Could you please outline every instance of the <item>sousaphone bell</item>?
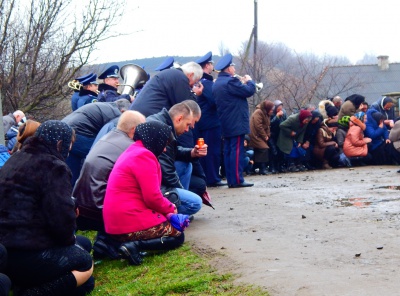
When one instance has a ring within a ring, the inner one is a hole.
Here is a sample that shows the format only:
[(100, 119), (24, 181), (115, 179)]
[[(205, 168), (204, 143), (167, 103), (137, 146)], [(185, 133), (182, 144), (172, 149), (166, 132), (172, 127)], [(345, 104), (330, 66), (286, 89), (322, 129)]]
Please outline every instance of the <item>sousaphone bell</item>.
[(121, 77), (123, 80), (123, 84), (119, 84), (120, 86), (124, 86), (122, 90), (121, 94), (128, 94), (132, 96), (136, 96), (136, 90), (142, 88), (149, 78), (147, 72), (141, 67), (135, 64), (126, 64), (120, 69), (120, 73)]

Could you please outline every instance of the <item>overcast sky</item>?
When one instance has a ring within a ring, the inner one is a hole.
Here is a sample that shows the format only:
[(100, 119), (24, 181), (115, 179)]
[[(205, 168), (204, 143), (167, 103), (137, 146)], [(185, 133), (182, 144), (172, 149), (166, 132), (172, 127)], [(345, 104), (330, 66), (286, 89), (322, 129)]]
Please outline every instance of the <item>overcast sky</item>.
[[(254, 0), (128, 0), (123, 19), (119, 26), (120, 32), (132, 34), (98, 44), (100, 49), (95, 55), (97, 62), (107, 62), (164, 56), (200, 56), (211, 50), (217, 56), (222, 45), (235, 55), (239, 51), (243, 42), (249, 39), (254, 23)], [(400, 5), (398, 1), (344, 0), (327, 1), (315, 0), (288, 0), (282, 1), (258, 0), (258, 40), (270, 43), (282, 43), (299, 53), (313, 53), (320, 56), (326, 54), (334, 56), (344, 56), (354, 63), (363, 58), (365, 54), (377, 55), (388, 55), (390, 62), (400, 62), (400, 39), (399, 35), (400, 21), (398, 15)]]

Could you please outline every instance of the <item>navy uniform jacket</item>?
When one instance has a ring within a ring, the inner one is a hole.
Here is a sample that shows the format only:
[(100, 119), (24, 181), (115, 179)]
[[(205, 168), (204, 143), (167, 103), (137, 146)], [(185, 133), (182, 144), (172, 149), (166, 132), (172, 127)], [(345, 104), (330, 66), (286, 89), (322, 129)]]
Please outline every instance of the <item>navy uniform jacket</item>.
[(100, 93), (98, 94), (97, 98), (99, 102), (113, 102), (119, 99), (127, 99), (130, 103), (131, 99), (128, 94), (122, 94), (120, 95), (117, 91), (117, 89), (107, 84), (103, 83), (99, 85), (99, 89)]
[(216, 81), (212, 89), (212, 92), (216, 101), (218, 114), (221, 124), (222, 137), (232, 137), (247, 134), (250, 132), (249, 123), (249, 109), (247, 99), (255, 93), (256, 89), (254, 81), (249, 81), (245, 84), (242, 84), (238, 78), (233, 77), (228, 73), (224, 72), (220, 72)]
[(97, 103), (88, 104), (83, 106), (65, 117), (62, 121), (68, 124), (72, 128), (74, 129), (77, 134), (90, 138), (95, 138), (98, 133), (105, 124), (116, 117), (120, 116), (121, 114), (120, 110), (116, 107), (115, 103), (107, 103), (95, 102)]
[(171, 68), (171, 69), (164, 70), (157, 74), (146, 83), (131, 105), (130, 109), (135, 110), (141, 113), (146, 117), (159, 112), (164, 108), (168, 110), (174, 105), (188, 99), (196, 100), (196, 97), (192, 91), (189, 84), (189, 80), (182, 70), (180, 69)]
[(214, 83), (213, 81), (213, 77), (207, 73), (203, 73), (203, 78), (202, 76), (201, 82), (204, 87), (202, 95), (197, 98), (197, 102), (201, 108), (202, 114), (200, 119), (198, 123), (196, 123), (196, 130), (203, 131), (201, 130), (206, 130), (214, 128), (220, 126), (220, 122), (218, 116), (216, 103), (212, 93), (212, 88)]
[(77, 108), (79, 108), (89, 103), (96, 102), (97, 100), (97, 93), (94, 92), (89, 90), (82, 89), (79, 91), (79, 95), (77, 104)]
[(79, 91), (75, 90), (71, 98), (71, 105), (72, 111), (75, 111), (78, 107), (77, 105), (79, 97)]

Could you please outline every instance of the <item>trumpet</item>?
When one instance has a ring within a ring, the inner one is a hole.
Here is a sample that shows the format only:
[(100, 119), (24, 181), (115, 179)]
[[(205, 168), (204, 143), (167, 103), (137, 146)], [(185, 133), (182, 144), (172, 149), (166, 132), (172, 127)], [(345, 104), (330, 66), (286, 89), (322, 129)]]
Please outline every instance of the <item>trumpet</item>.
[(69, 87), (74, 90), (77, 91), (79, 91), (80, 90), (82, 86), (78, 80), (73, 80), (68, 82), (68, 87)]
[[(261, 82), (257, 83), (255, 83), (256, 89), (256, 93), (257, 93), (261, 91), (263, 87), (263, 83)], [(237, 74), (236, 74), (233, 76), (237, 78), (243, 83), (245, 83), (244, 81), (244, 77)]]

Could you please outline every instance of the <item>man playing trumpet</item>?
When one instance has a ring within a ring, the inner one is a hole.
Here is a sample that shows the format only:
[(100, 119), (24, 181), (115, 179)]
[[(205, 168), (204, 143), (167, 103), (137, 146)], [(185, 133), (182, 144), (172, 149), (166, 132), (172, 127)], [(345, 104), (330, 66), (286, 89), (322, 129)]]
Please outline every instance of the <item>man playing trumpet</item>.
[(244, 165), (242, 161), (245, 157), (244, 142), (244, 136), (250, 132), (249, 121), (249, 110), (247, 98), (255, 94), (256, 88), (255, 84), (249, 75), (244, 75), (242, 83), (238, 78), (234, 77), (235, 73), (235, 65), (232, 61), (232, 54), (227, 54), (221, 58), (215, 66), (215, 70), (220, 71), (217, 79), (213, 86), (212, 91), (216, 102), (218, 115), (221, 123), (222, 135), (224, 139), (224, 160), (227, 180), (229, 188), (246, 187), (255, 185), (244, 181), (243, 174)]

